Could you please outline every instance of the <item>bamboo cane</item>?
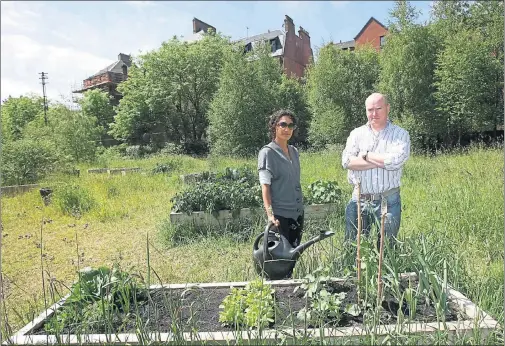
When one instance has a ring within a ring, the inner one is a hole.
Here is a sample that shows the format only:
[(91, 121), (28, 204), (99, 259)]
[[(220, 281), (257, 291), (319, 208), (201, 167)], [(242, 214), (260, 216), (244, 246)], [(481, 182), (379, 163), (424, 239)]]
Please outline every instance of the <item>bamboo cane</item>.
[(357, 215), (358, 224), (357, 231), (357, 278), (358, 282), (357, 289), (357, 294), (358, 306), (360, 302), (360, 289), (359, 289), (361, 281), (361, 271), (360, 248), (360, 238), (362, 230), (361, 204), (361, 195), (360, 182), (358, 182), (357, 187)]
[(387, 203), (385, 207), (384, 199), (382, 200), (381, 221), (381, 225), (380, 246), (379, 262), (378, 269), (378, 295), (377, 293), (378, 306), (380, 303), (380, 299), (382, 292), (382, 282), (381, 277), (383, 257), (383, 251), (385, 232), (385, 221), (387, 210)]

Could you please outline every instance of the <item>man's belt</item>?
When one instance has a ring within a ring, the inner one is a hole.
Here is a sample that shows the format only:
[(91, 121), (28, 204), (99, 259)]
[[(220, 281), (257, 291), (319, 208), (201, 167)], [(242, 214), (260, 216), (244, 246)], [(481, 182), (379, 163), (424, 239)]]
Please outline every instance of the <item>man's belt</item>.
[(386, 197), (391, 195), (400, 191), (400, 190), (399, 186), (398, 188), (394, 188), (387, 191), (383, 192), (379, 194), (361, 194), (360, 199), (372, 201), (381, 200), (382, 197)]

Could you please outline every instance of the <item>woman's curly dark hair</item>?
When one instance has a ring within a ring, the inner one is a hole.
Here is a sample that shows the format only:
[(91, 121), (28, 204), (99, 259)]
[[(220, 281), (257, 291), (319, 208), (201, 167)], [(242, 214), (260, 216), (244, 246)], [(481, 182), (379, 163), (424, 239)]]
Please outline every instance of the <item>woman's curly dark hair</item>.
[(275, 112), (271, 115), (268, 123), (268, 127), (270, 132), (270, 136), (271, 140), (275, 139), (276, 132), (276, 128), (278, 124), (280, 119), (284, 116), (286, 116), (290, 117), (294, 124), (296, 125), (296, 118), (293, 112), (289, 110), (285, 109), (282, 109)]

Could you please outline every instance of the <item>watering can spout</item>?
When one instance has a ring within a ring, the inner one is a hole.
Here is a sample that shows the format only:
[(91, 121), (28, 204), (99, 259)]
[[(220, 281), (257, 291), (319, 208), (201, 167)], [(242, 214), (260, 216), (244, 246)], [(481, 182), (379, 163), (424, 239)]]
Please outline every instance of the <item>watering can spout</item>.
[(319, 235), (300, 245), (292, 250), (293, 255), (293, 259), (295, 259), (300, 255), (309, 247), (318, 242), (335, 234), (334, 231), (329, 231), (321, 230)]

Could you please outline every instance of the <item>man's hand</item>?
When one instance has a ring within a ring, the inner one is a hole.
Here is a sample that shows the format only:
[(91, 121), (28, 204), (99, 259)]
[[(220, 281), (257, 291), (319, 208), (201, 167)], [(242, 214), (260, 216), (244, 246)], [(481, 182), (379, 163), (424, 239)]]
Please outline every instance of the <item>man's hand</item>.
[[(357, 171), (361, 171), (376, 168), (379, 166), (375, 163), (370, 161), (365, 161), (363, 157), (365, 156), (367, 152), (363, 151), (360, 151), (356, 157), (351, 157), (347, 168), (351, 170)], [(368, 153), (368, 157), (371, 154), (369, 153)]]
[(385, 168), (384, 165), (385, 154), (375, 153), (369, 152), (367, 156), (367, 161), (373, 163), (378, 167), (381, 168)]

